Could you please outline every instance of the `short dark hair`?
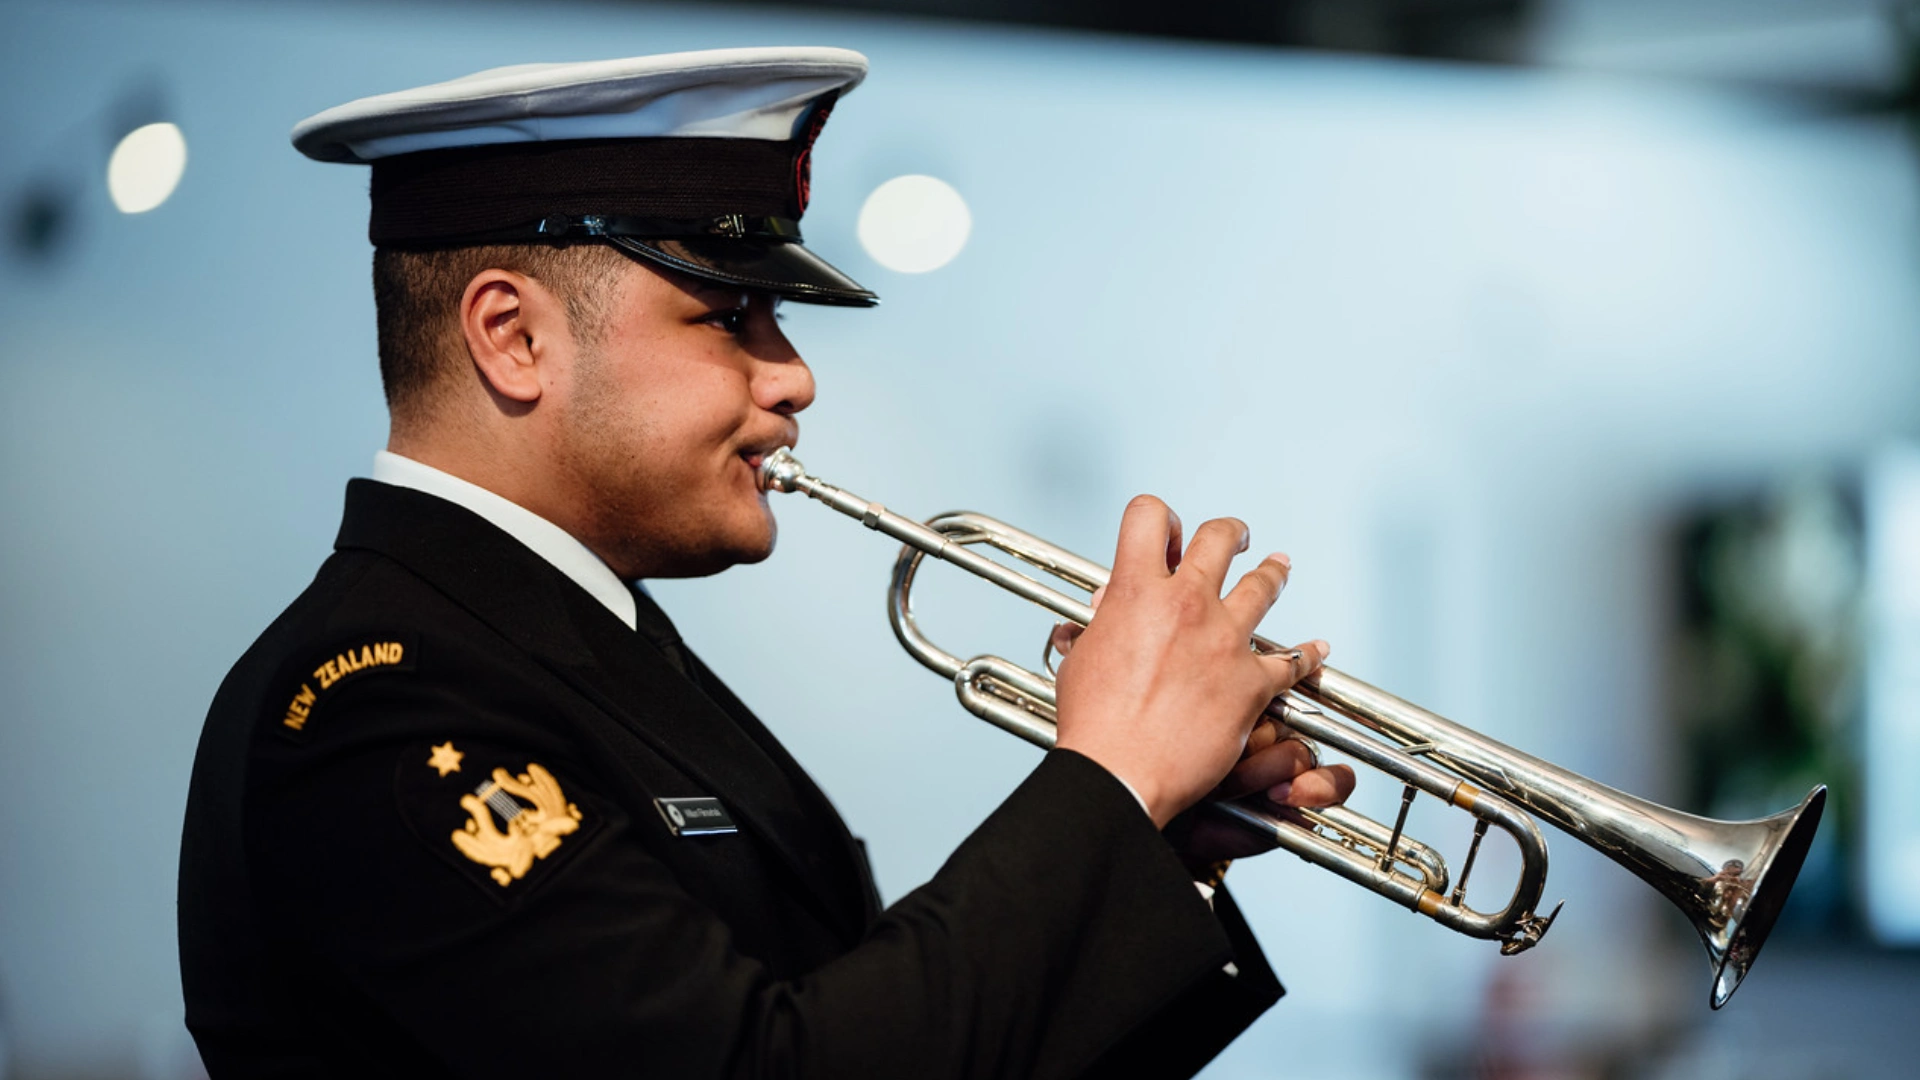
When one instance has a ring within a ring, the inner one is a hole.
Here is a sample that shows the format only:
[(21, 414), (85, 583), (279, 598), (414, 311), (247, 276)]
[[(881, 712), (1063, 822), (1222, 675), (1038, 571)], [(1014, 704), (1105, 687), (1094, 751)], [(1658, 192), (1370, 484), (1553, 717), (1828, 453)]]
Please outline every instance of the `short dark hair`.
[(607, 244), (586, 243), (569, 245), (529, 244), (487, 245), (425, 250), (377, 248), (372, 263), (380, 367), (387, 404), (396, 420), (417, 418), (465, 367), (468, 357), (458, 323), (459, 301), (472, 278), (488, 269), (508, 270), (537, 280), (562, 299), (571, 331), (588, 345), (598, 343), (610, 310), (610, 288), (632, 259)]

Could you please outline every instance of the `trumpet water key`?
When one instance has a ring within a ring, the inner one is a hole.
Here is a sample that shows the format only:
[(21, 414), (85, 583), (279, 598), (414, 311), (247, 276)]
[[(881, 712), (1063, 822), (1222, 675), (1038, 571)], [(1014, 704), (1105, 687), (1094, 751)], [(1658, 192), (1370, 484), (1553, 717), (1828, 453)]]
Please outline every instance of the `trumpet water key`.
[[(1538, 914), (1548, 866), (1547, 847), (1534, 818), (1543, 819), (1633, 872), (1681, 909), (1701, 936), (1712, 972), (1710, 1004), (1724, 1006), (1747, 973), (1786, 901), (1814, 836), (1825, 800), (1825, 787), (1815, 787), (1795, 808), (1754, 821), (1725, 822), (1684, 813), (1626, 794), (1518, 751), (1340, 672), (1325, 667), (1268, 706), (1267, 715), (1296, 732), (1392, 776), (1404, 786), (1398, 815), (1391, 826), (1342, 807), (1276, 814), (1255, 799), (1211, 804), (1213, 809), (1270, 836), (1278, 846), (1458, 932), (1499, 942), (1503, 955), (1521, 952), (1540, 941), (1561, 908)], [(766, 492), (800, 492), (903, 543), (890, 580), (888, 607), (893, 630), (909, 654), (954, 683), (962, 704), (981, 718), (1044, 748), (1055, 741), (1054, 679), (994, 655), (963, 659), (937, 646), (920, 631), (913, 612), (912, 589), (920, 562), (930, 556), (957, 566), (1083, 627), (1094, 615), (1089, 603), (972, 549), (983, 544), (1085, 594), (1107, 583), (1108, 569), (992, 518), (972, 513), (947, 513), (921, 524), (812, 477), (784, 448), (763, 459), (759, 481)], [(1436, 851), (1404, 834), (1409, 809), (1422, 792), (1473, 817), (1472, 839), (1457, 882)], [(1466, 903), (1466, 885), (1486, 833), (1497, 826), (1520, 850), (1520, 870), (1510, 899), (1496, 911), (1479, 911)], [(1282, 647), (1255, 636), (1252, 648), (1277, 652)]]

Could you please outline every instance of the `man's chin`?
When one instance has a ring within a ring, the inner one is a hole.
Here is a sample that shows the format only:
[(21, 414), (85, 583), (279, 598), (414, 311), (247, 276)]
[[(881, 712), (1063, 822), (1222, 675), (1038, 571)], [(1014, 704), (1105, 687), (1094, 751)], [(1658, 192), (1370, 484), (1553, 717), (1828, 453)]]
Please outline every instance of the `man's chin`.
[(768, 559), (773, 552), (776, 539), (775, 535), (768, 535), (764, 542), (733, 551), (729, 565), (748, 565), (760, 563)]
[(769, 515), (767, 530), (757, 543), (751, 545), (738, 553), (737, 563), (743, 565), (757, 564), (766, 560), (771, 556), (777, 544), (778, 529)]
[(675, 561), (676, 565), (647, 576), (657, 577), (684, 578), (711, 576), (734, 566), (756, 564), (770, 558), (776, 544), (777, 531), (769, 514), (766, 528), (755, 535), (731, 537), (724, 541), (712, 544), (702, 551), (687, 554)]

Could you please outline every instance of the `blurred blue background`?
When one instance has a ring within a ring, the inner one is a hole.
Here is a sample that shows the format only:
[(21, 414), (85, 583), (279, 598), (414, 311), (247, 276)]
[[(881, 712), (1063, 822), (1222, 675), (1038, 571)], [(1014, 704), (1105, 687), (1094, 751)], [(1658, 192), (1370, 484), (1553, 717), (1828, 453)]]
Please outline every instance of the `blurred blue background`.
[[(1866, 2), (1481, 4), (1517, 16), (1488, 28), (1467, 4), (1282, 5), (1307, 21), (1282, 47), (787, 6), (447, 3), (69, 3), (0, 3), (0, 206), (9, 215), (0, 310), (0, 820), (0, 1077), (198, 1076), (181, 1018), (173, 920), (178, 828), (203, 709), (226, 669), (329, 552), (346, 478), (365, 474), (386, 433), (375, 365), (364, 171), (307, 162), (286, 145), (294, 121), (339, 102), (500, 65), (736, 45), (832, 43), (868, 53), (874, 74), (839, 107), (816, 155), (809, 243), (886, 298), (872, 313), (788, 307), (790, 331), (821, 383), (798, 450), (822, 476), (907, 513), (978, 508), (1104, 560), (1125, 498), (1151, 490), (1192, 521), (1232, 512), (1296, 567), (1268, 636), (1330, 639), (1334, 665), (1605, 783), (1701, 812), (1687, 710), (1702, 632), (1683, 601), (1698, 561), (1681, 539), (1807, 488), (1837, 493), (1856, 553), (1840, 557), (1848, 646), (1826, 743), (1841, 769), (1879, 762), (1882, 850), (1920, 882), (1919, 759), (1920, 467), (1903, 444), (1920, 434), (1920, 233), (1901, 8)], [(1919, 1067), (1917, 917), (1841, 846), (1822, 854), (1823, 912), (1792, 920), (1727, 1010), (1707, 1012), (1707, 972), (1681, 919), (1634, 879), (1562, 835), (1549, 833), (1565, 913), (1542, 948), (1510, 961), (1283, 856), (1237, 865), (1232, 880), (1291, 994), (1210, 1069), (1208, 1077), (1609, 1076), (1899, 1077)], [(688, 637), (793, 748), (869, 842), (888, 899), (915, 887), (1034, 764), (1036, 751), (974, 721), (894, 644), (881, 610), (891, 547), (816, 506), (781, 503), (782, 549), (764, 565), (654, 588)], [(950, 265), (924, 274), (891, 273), (864, 254), (854, 228), (864, 198), (886, 179), (919, 172), (951, 183), (972, 211), (972, 238)], [(101, 178), (115, 138), (155, 118), (180, 125), (190, 158), (175, 196), (143, 215), (116, 213)], [(957, 651), (1036, 657), (1044, 623), (950, 580), (924, 602)], [(1397, 46), (1352, 13), (1455, 9), (1472, 31), (1456, 49)], [(1468, 827), (1422, 817), (1426, 839), (1458, 856)], [(1385, 813), (1398, 790), (1364, 776), (1359, 806)]]

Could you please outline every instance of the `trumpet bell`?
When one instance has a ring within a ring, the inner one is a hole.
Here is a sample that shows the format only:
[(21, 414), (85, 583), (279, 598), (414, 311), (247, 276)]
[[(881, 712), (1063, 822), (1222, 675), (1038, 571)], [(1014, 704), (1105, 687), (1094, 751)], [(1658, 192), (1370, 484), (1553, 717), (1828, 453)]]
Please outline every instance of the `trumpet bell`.
[(1763, 819), (1739, 823), (1703, 822), (1714, 827), (1695, 852), (1711, 850), (1726, 856), (1715, 873), (1682, 881), (1677, 876), (1663, 881), (1641, 874), (1687, 914), (1705, 945), (1713, 972), (1711, 1007), (1720, 1009), (1738, 988), (1767, 939), (1785, 905), (1810, 848), (1824, 808), (1827, 788), (1818, 785), (1794, 808)]

